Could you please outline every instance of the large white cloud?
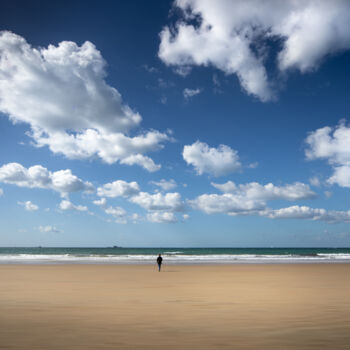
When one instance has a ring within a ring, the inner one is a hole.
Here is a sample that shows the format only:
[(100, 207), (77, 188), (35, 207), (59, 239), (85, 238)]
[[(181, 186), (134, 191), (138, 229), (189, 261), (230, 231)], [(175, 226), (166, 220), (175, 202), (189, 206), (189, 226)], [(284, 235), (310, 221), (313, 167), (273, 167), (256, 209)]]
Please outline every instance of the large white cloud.
[(87, 41), (81, 47), (73, 42), (65, 41), (56, 46), (50, 45), (46, 48), (33, 48), (20, 36), (4, 30), (0, 35), (0, 111), (8, 115), (13, 123), (27, 123), (31, 129), (30, 135), (38, 147), (48, 146), (52, 152), (62, 154), (71, 159), (80, 159), (98, 157), (109, 164), (120, 161), (124, 164), (137, 164), (150, 171), (156, 171), (160, 167), (143, 154), (147, 152), (158, 150), (162, 147), (161, 143), (169, 139), (166, 134), (155, 131), (149, 131), (133, 137), (124, 134), (140, 124), (141, 116), (121, 101), (121, 96), (117, 90), (106, 83), (105, 61), (94, 45)]
[(264, 185), (254, 182), (243, 184), (236, 185), (233, 181), (229, 181), (223, 184), (211, 183), (214, 187), (225, 193), (230, 193), (236, 196), (252, 199), (268, 201), (281, 199), (286, 200), (294, 200), (311, 199), (316, 197), (316, 194), (310, 189), (309, 185), (303, 183), (297, 182), (293, 184), (289, 184), (282, 186), (277, 186), (271, 183)]
[(183, 151), (183, 157), (186, 162), (194, 166), (196, 171), (199, 175), (206, 173), (210, 174), (214, 176), (220, 176), (228, 174), (237, 171), (241, 168), (241, 164), (239, 160), (238, 152), (225, 145), (220, 145), (218, 148), (210, 147), (205, 143), (197, 141), (191, 145), (185, 145)]
[(274, 200), (302, 200), (315, 198), (316, 194), (310, 189), (308, 185), (301, 183), (289, 184), (282, 186), (276, 186), (271, 183), (264, 185), (255, 182), (246, 184), (237, 185), (231, 181), (223, 184), (219, 184), (211, 183), (214, 187), (225, 193), (223, 194), (204, 194), (199, 196), (190, 202), (193, 207), (202, 211), (208, 214), (223, 213), (230, 215), (253, 215), (267, 209), (267, 201)]
[(244, 90), (249, 94), (255, 95), (263, 101), (274, 99), (274, 92), (268, 79), (264, 63), (268, 55), (269, 41), (276, 40), (280, 41), (281, 48), (277, 55), (278, 65), (281, 72), (293, 67), (303, 72), (315, 70), (325, 56), (350, 48), (350, 3), (345, 0), (287, 0), (281, 1), (269, 0), (265, 1), (255, 0), (176, 0), (173, 5), (183, 10), (183, 16), (179, 19), (174, 28), (166, 26), (160, 34), (159, 56), (166, 64), (181, 67), (188, 67), (193, 65), (204, 66), (211, 65), (221, 70), (227, 74), (236, 74)]
[(108, 197), (112, 198), (117, 197), (129, 197), (133, 195), (138, 194), (140, 191), (138, 183), (134, 181), (129, 183), (125, 181), (121, 180), (117, 180), (113, 182), (105, 184), (97, 189), (97, 194), (101, 197)]
[(27, 168), (18, 163), (9, 163), (0, 167), (0, 182), (16, 185), (22, 187), (51, 189), (64, 195), (73, 192), (77, 192), (81, 191), (92, 192), (94, 188), (90, 182), (85, 182), (78, 178), (77, 176), (73, 175), (70, 169), (55, 171), (57, 172), (51, 172), (41, 165), (37, 165)]
[(327, 181), (331, 184), (337, 184), (342, 187), (350, 187), (350, 127), (346, 126), (344, 120), (335, 127), (329, 127), (329, 126), (318, 129), (310, 133), (306, 139), (308, 147), (305, 151), (306, 156), (308, 160), (321, 159), (326, 159), (333, 169), (334, 173)]

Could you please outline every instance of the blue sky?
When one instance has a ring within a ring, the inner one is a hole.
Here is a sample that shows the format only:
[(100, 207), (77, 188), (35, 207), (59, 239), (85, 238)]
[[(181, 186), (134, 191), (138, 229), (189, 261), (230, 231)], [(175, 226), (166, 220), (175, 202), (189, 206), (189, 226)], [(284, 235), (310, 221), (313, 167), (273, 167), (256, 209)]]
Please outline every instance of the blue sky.
[(350, 4), (346, 1), (289, 1), (281, 2), (181, 0), (174, 1), (76, 1), (72, 4), (67, 1), (13, 1), (0, 3), (0, 246), (187, 246), (191, 247), (350, 246), (350, 129), (348, 115), (349, 106), (350, 44)]

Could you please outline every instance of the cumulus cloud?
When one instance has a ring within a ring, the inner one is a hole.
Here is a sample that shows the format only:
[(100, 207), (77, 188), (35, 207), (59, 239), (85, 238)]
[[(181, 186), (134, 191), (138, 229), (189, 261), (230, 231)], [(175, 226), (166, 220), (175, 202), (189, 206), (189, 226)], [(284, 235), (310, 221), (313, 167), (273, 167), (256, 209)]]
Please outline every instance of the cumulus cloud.
[(169, 180), (161, 179), (161, 180), (157, 182), (158, 181), (151, 181), (150, 183), (155, 185), (161, 188), (162, 190), (167, 191), (168, 191), (176, 187), (177, 185), (175, 181), (176, 180), (171, 179)]
[(25, 208), (25, 210), (30, 211), (37, 211), (39, 209), (38, 205), (35, 204), (30, 201), (27, 201), (23, 202), (19, 202), (17, 203)]
[(97, 192), (98, 196), (103, 197), (108, 197), (112, 198), (119, 197), (129, 197), (133, 195), (137, 194), (140, 192), (139, 185), (135, 182), (131, 182), (129, 183), (125, 181), (121, 180), (118, 180), (111, 183), (108, 183), (100, 187), (98, 187)]
[(307, 206), (299, 206), (295, 205), (290, 207), (273, 210), (269, 210), (261, 212), (260, 215), (268, 217), (274, 219), (299, 219), (318, 220), (327, 222), (332, 223), (337, 223), (341, 222), (350, 223), (350, 211), (328, 211), (324, 209), (315, 208), (311, 208)]
[(205, 0), (176, 0), (173, 5), (182, 10), (182, 15), (174, 27), (166, 26), (160, 34), (160, 45), (158, 54), (165, 64), (177, 67), (205, 66), (213, 66), (227, 74), (236, 74), (243, 89), (249, 94), (256, 96), (262, 101), (268, 101), (273, 99), (275, 94), (268, 78), (265, 66), (265, 62), (269, 55), (271, 42), (278, 41), (281, 48), (277, 54), (278, 69), (283, 72), (291, 68), (297, 69), (302, 73), (315, 70), (324, 57), (350, 48), (350, 29), (348, 24), (350, 20), (350, 3), (345, 0), (323, 1), (310, 0), (298, 1), (290, 0), (280, 1), (238, 0), (234, 1), (224, 0), (219, 1)]
[(232, 215), (236, 215), (253, 214), (260, 210), (266, 209), (266, 204), (263, 200), (259, 199), (255, 199), (247, 198), (227, 193), (221, 195), (215, 194), (204, 194), (199, 196), (195, 199), (189, 202), (193, 208), (200, 210), (208, 214), (222, 213)]
[(162, 212), (156, 211), (147, 214), (147, 220), (151, 222), (158, 223), (175, 223), (178, 221), (174, 213), (172, 212)]
[(20, 187), (37, 188), (50, 189), (58, 192), (64, 195), (73, 192), (85, 191), (86, 192), (92, 192), (94, 188), (90, 182), (85, 182), (78, 178), (77, 176), (73, 175), (70, 169), (55, 171), (57, 172), (51, 172), (41, 165), (37, 165), (27, 168), (18, 163), (9, 163), (0, 167), (0, 182), (16, 185)]
[(211, 148), (205, 143), (197, 141), (191, 145), (185, 145), (182, 154), (185, 161), (189, 164), (193, 165), (198, 175), (205, 173), (215, 176), (222, 176), (237, 171), (242, 167), (239, 159), (238, 152), (225, 145), (221, 145), (217, 148)]
[(151, 194), (146, 192), (140, 192), (140, 193), (130, 198), (129, 201), (138, 205), (149, 211), (159, 211), (176, 212), (180, 212), (184, 210), (185, 206), (180, 194), (176, 192), (172, 193), (168, 193), (164, 194), (160, 193)]
[(221, 184), (211, 183), (214, 187), (225, 193), (223, 194), (204, 194), (189, 202), (193, 207), (202, 211), (208, 214), (223, 213), (230, 215), (255, 215), (262, 211), (267, 209), (267, 201), (274, 200), (298, 200), (311, 199), (316, 197), (315, 193), (311, 191), (308, 185), (301, 183), (289, 184), (282, 186), (276, 186), (271, 183), (264, 185), (255, 182), (246, 184), (237, 185), (231, 181)]
[(75, 205), (71, 202), (68, 200), (62, 200), (59, 205), (59, 207), (60, 209), (65, 211), (68, 210), (85, 211), (88, 211), (88, 208), (85, 206), (79, 205)]
[(336, 184), (342, 187), (350, 187), (350, 127), (346, 126), (344, 121), (342, 121), (335, 127), (326, 126), (310, 133), (306, 139), (308, 147), (305, 151), (306, 156), (308, 160), (326, 159), (333, 169), (333, 175), (328, 179), (328, 183), (332, 184)]
[(199, 94), (201, 91), (201, 89), (197, 88), (198, 89), (193, 89), (185, 88), (183, 91), (184, 98), (187, 99), (188, 99), (194, 96)]
[(39, 226), (38, 228), (40, 232), (45, 233), (59, 233), (62, 231), (58, 229), (54, 226), (48, 225), (45, 226)]
[(48, 146), (53, 153), (59, 153), (71, 159), (84, 159), (98, 157), (110, 164), (119, 161), (125, 164), (137, 164), (152, 172), (160, 168), (143, 154), (161, 149), (163, 142), (169, 139), (168, 135), (157, 131), (150, 131), (131, 137), (128, 132), (141, 124), (141, 116), (124, 103), (118, 91), (106, 83), (105, 62), (101, 54), (92, 43), (87, 41), (81, 46), (69, 41), (63, 41), (56, 46), (50, 45), (46, 48), (33, 48), (20, 36), (4, 30), (0, 35), (0, 111), (8, 115), (12, 123), (26, 123), (31, 127), (29, 134), (37, 147)]
[(316, 193), (312, 191), (308, 185), (303, 183), (297, 182), (293, 184), (289, 184), (282, 186), (276, 186), (271, 183), (264, 185), (254, 182), (243, 184), (236, 185), (233, 181), (228, 181), (227, 183), (221, 184), (212, 183), (213, 186), (223, 192), (246, 198), (268, 201), (269, 200), (276, 200), (280, 199), (285, 200), (293, 200), (312, 199), (316, 197)]

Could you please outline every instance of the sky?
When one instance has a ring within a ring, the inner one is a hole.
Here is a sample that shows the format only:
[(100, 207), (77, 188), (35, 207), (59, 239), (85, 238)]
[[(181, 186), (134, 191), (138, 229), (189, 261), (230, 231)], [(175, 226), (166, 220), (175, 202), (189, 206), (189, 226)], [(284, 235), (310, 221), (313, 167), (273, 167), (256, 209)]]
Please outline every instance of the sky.
[(251, 0), (105, 1), (5, 1), (0, 4), (0, 246), (45, 246), (204, 247), (350, 247), (350, 125), (349, 120), (350, 63), (350, 3), (344, 0), (264, 1)]

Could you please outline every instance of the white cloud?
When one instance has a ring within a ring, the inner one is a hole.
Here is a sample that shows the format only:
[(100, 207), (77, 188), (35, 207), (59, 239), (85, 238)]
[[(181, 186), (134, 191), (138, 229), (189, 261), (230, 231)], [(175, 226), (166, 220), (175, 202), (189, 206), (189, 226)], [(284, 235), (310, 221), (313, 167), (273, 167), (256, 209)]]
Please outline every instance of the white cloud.
[(221, 145), (217, 148), (210, 148), (207, 144), (202, 142), (197, 141), (191, 145), (185, 145), (183, 151), (183, 157), (186, 162), (194, 166), (196, 170), (197, 174), (202, 175), (200, 174), (206, 173), (210, 174), (214, 176), (220, 176), (228, 174), (237, 171), (241, 168), (241, 164), (239, 160), (238, 152), (225, 145)]
[(300, 1), (289, 0), (281, 1), (238, 0), (234, 1), (190, 0), (178, 0), (173, 3), (183, 11), (183, 16), (179, 19), (174, 28), (166, 26), (160, 34), (161, 41), (158, 54), (161, 59), (168, 65), (177, 67), (204, 66), (213, 66), (228, 74), (236, 74), (243, 89), (249, 94), (256, 96), (263, 101), (274, 99), (274, 93), (268, 78), (264, 64), (269, 54), (271, 40), (279, 40), (281, 48), (277, 56), (279, 71), (285, 71), (291, 68), (295, 68), (302, 72), (311, 71), (316, 69), (325, 56), (350, 48), (350, 3), (345, 0), (323, 1), (308, 0)]
[(190, 66), (179, 66), (175, 68), (174, 67), (174, 72), (179, 75), (183, 77), (186, 77), (189, 73), (190, 75), (190, 73), (192, 69)]
[(225, 193), (223, 194), (204, 194), (199, 196), (190, 202), (193, 207), (202, 211), (208, 214), (223, 213), (230, 215), (255, 215), (262, 211), (267, 209), (267, 201), (274, 200), (298, 200), (311, 199), (316, 197), (315, 193), (311, 191), (308, 185), (301, 183), (289, 184), (282, 186), (276, 186), (271, 183), (264, 185), (255, 182), (246, 184), (237, 185), (231, 181), (221, 184), (211, 183), (214, 187)]
[(103, 197), (108, 197), (112, 198), (119, 197), (128, 197), (139, 193), (140, 192), (139, 185), (135, 182), (131, 182), (129, 183), (122, 180), (118, 180), (111, 183), (108, 183), (97, 189), (97, 192), (98, 196)]
[(141, 221), (143, 219), (142, 216), (136, 213), (133, 213), (130, 217), (130, 218), (133, 223), (137, 223)]
[(0, 187), (0, 196), (4, 195), (3, 194), (3, 191)]
[(266, 208), (266, 204), (263, 200), (257, 199), (253, 199), (231, 194), (230, 193), (226, 193), (221, 195), (215, 194), (204, 194), (199, 196), (195, 199), (189, 202), (193, 208), (200, 210), (208, 214), (223, 213), (231, 215), (238, 215), (236, 214), (244, 215), (247, 213), (252, 215), (258, 211)]
[(334, 172), (332, 176), (328, 179), (328, 183), (333, 184), (337, 184), (342, 187), (346, 187), (350, 188), (350, 165), (342, 165), (344, 166), (335, 167), (333, 168)]
[(201, 94), (201, 89), (197, 88), (198, 89), (193, 89), (185, 88), (183, 91), (184, 98), (187, 99), (188, 99), (194, 96), (199, 94), (200, 92)]
[(175, 223), (178, 221), (174, 213), (172, 212), (162, 212), (157, 211), (149, 213), (148, 212), (147, 217), (148, 221), (156, 223)]
[(0, 182), (16, 185), (20, 187), (37, 188), (50, 189), (58, 192), (64, 195), (68, 193), (81, 191), (92, 192), (94, 188), (90, 182), (85, 182), (78, 178), (77, 176), (73, 175), (70, 169), (55, 171), (57, 172), (52, 172), (40, 165), (37, 165), (27, 168), (18, 163), (9, 163), (0, 167)]
[(151, 181), (150, 183), (155, 185), (161, 188), (165, 191), (168, 191), (176, 187), (177, 187), (176, 181), (172, 179), (168, 180), (162, 179), (161, 180), (157, 182), (158, 181)]
[(140, 192), (140, 193), (130, 198), (129, 201), (138, 205), (149, 211), (159, 211), (176, 212), (180, 212), (184, 210), (184, 203), (181, 198), (180, 194), (176, 192), (163, 194), (162, 193), (150, 194), (146, 192)]
[(93, 203), (94, 204), (98, 206), (105, 206), (107, 201), (106, 202), (106, 198), (102, 198), (98, 200), (94, 200)]
[(324, 209), (315, 208), (311, 208), (306, 206), (293, 206), (274, 210), (269, 210), (260, 214), (266, 216), (273, 219), (301, 219), (318, 220), (333, 223), (343, 222), (350, 223), (350, 211), (328, 211)]
[(310, 133), (306, 139), (308, 147), (305, 151), (306, 156), (308, 160), (321, 159), (326, 159), (333, 169), (333, 175), (328, 179), (328, 183), (333, 184), (337, 184), (342, 187), (350, 187), (350, 127), (346, 126), (344, 121), (341, 121), (336, 127), (332, 128), (327, 126)]
[(267, 185), (262, 185), (256, 182), (253, 182), (245, 184), (241, 184), (237, 185), (231, 181), (221, 184), (211, 183), (214, 187), (225, 193), (230, 193), (236, 196), (252, 199), (263, 200), (265, 201), (282, 199), (283, 200), (293, 200), (312, 199), (316, 197), (316, 194), (312, 191), (308, 185), (303, 183), (297, 182), (293, 184), (289, 184), (282, 186), (276, 186), (271, 183), (265, 184)]
[(183, 219), (185, 220), (187, 220), (191, 217), (187, 214), (183, 214)]
[(143, 158), (143, 154), (161, 149), (163, 142), (169, 139), (168, 135), (154, 130), (132, 137), (125, 133), (140, 125), (142, 119), (140, 115), (124, 103), (118, 91), (106, 83), (105, 62), (101, 54), (92, 43), (87, 41), (81, 47), (73, 42), (65, 41), (56, 46), (50, 45), (46, 48), (33, 48), (20, 36), (3, 30), (0, 34), (0, 111), (8, 115), (12, 123), (24, 123), (30, 126), (30, 136), (38, 147), (48, 146), (52, 152), (62, 154), (71, 159), (82, 159), (98, 157), (108, 164), (120, 161), (126, 164), (138, 164), (153, 172), (157, 166), (147, 157)]
[(75, 205), (68, 200), (62, 200), (60, 203), (59, 208), (62, 210), (69, 210), (84, 211), (88, 211), (88, 208), (85, 206), (79, 205)]
[(118, 207), (110, 207), (105, 209), (105, 213), (111, 215), (115, 218), (117, 223), (122, 224), (126, 224), (127, 222), (126, 212), (123, 208), (116, 206)]
[(150, 172), (154, 172), (160, 170), (161, 166), (154, 163), (154, 161), (150, 158), (146, 156), (139, 154), (135, 154), (125, 158), (120, 161), (121, 164), (133, 165), (137, 164), (143, 167)]
[(38, 205), (35, 204), (30, 201), (25, 201), (27, 202), (18, 202), (19, 205), (24, 206), (25, 210), (30, 211), (35, 211), (39, 209)]
[(54, 226), (48, 225), (44, 226), (39, 226), (38, 228), (40, 232), (47, 233), (58, 233), (62, 232), (62, 231), (58, 229)]

